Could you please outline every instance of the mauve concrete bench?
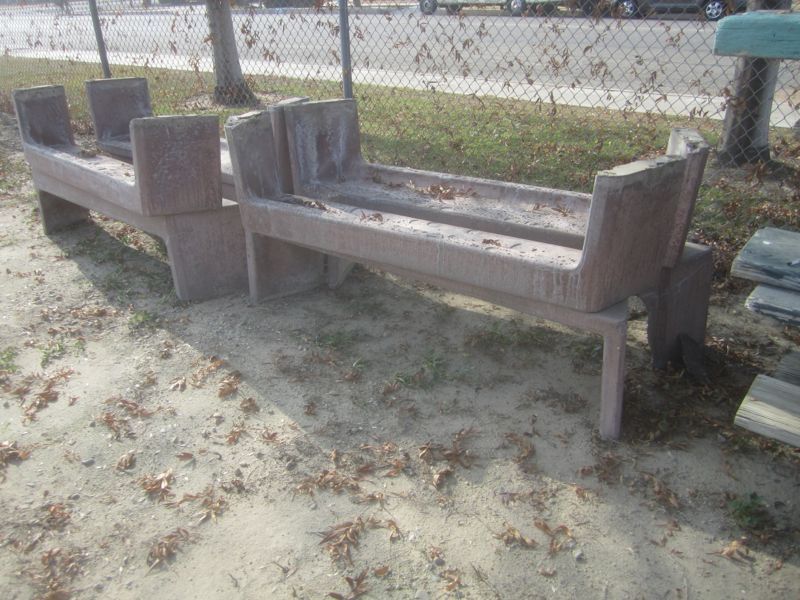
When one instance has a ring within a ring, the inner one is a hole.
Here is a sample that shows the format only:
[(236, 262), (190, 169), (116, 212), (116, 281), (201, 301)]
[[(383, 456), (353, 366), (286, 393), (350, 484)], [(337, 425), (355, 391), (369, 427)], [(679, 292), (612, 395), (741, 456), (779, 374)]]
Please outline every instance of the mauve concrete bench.
[(74, 144), (64, 87), (44, 86), (35, 88), (15, 90), (13, 94), (25, 155), (31, 167), (44, 229), (46, 234), (87, 219), (90, 209), (163, 238), (166, 245), (176, 292), (180, 300), (196, 300), (242, 291), (247, 285), (244, 239), (238, 205), (222, 199), (220, 189), (220, 159), (218, 121), (217, 116), (188, 116), (133, 119), (130, 123), (133, 165), (103, 155), (90, 155)]
[[(129, 162), (133, 159), (129, 124), (132, 119), (153, 116), (147, 78), (132, 77), (91, 80), (85, 81), (85, 86), (90, 115), (93, 122), (97, 147), (112, 156)], [(222, 197), (231, 200), (236, 200), (230, 156), (227, 140), (220, 138), (220, 173)], [(278, 167), (278, 173), (285, 173), (284, 185), (291, 186), (291, 173), (288, 164), (280, 163)], [(276, 108), (297, 103), (305, 102), (307, 98), (289, 98), (276, 104)], [(283, 160), (288, 156), (286, 151), (281, 151), (277, 153), (277, 160)], [(285, 135), (277, 138), (276, 143), (286, 145)]]
[[(361, 159), (357, 117), (353, 101), (335, 101), (284, 107), (295, 195), (286, 193), (274, 168), (273, 117), (262, 112), (229, 119), (226, 129), (247, 241), (251, 296), (254, 300), (298, 292), (320, 284), (326, 278), (335, 285), (346, 270), (341, 261), (357, 261), (604, 336), (600, 431), (604, 437), (617, 438), (620, 431), (629, 296), (641, 294), (661, 313), (674, 304), (684, 304), (684, 326), (702, 343), (710, 277), (710, 256), (702, 249), (675, 247), (675, 224), (683, 204), (690, 164), (702, 168), (708, 148), (699, 144), (684, 157), (670, 156), (626, 165), (598, 174), (593, 196), (370, 164)], [(689, 257), (680, 277), (674, 277), (678, 269), (664, 261), (670, 253)], [(680, 330), (677, 314), (659, 320)], [(682, 280), (664, 290), (665, 279)], [(688, 314), (701, 310), (702, 318)]]

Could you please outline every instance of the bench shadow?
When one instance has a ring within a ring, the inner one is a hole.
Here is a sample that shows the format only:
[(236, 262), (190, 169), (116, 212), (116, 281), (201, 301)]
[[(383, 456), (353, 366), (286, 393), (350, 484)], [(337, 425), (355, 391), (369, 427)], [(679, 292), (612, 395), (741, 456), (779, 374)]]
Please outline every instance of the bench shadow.
[[(657, 486), (672, 485), (682, 502), (688, 502), (686, 485), (718, 480), (723, 448), (714, 427), (693, 431), (704, 421), (703, 402), (713, 405), (696, 387), (669, 374), (652, 373), (645, 344), (628, 339), (629, 372), (622, 443), (606, 443), (597, 438), (602, 339), (421, 284), (360, 268), (335, 292), (324, 289), (252, 305), (244, 294), (195, 303), (179, 303), (172, 290), (170, 270), (156, 239), (118, 223), (102, 220), (50, 236), (104, 300), (119, 311), (152, 311), (166, 334), (203, 355), (225, 358), (227, 370), (241, 372), (241, 398), (252, 396), (258, 405), (272, 404), (274, 415), (258, 412), (247, 419), (250, 428), (268, 427), (280, 417), (297, 425), (300, 436), (281, 450), (289, 465), (312, 457), (311, 463), (323, 464), (332, 451), (357, 458), (350, 466), (373, 464), (368, 481), (402, 491), (404, 476), (423, 477), (434, 496), (448, 498), (458, 494), (459, 482), (490, 487), (500, 503), (516, 497), (547, 505), (548, 489), (574, 489), (577, 503), (583, 493), (600, 498), (615, 521), (626, 521), (624, 498), (633, 492), (657, 511), (717, 537), (717, 526), (663, 504)], [(758, 489), (755, 469), (742, 468), (724, 488), (743, 490)], [(800, 557), (783, 558), (780, 544), (766, 550), (776, 558), (797, 565)], [(687, 448), (715, 456), (707, 461), (692, 460)], [(736, 458), (744, 465), (761, 465), (753, 455)], [(297, 471), (297, 481), (317, 474)], [(768, 467), (783, 478), (782, 465)], [(633, 329), (644, 328), (644, 321), (634, 321)]]

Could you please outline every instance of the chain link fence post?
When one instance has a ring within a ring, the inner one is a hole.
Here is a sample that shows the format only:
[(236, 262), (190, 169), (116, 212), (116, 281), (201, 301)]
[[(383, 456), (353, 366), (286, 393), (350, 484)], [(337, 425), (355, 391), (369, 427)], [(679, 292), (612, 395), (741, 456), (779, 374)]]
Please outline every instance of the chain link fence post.
[(89, 0), (88, 2), (95, 35), (98, 49), (99, 56), (103, 72), (104, 78), (111, 78), (112, 76), (107, 56), (106, 48), (101, 25), (99, 18), (96, 0)]
[(349, 14), (347, 0), (339, 0), (339, 19), (340, 33), (343, 94), (345, 98), (353, 98), (351, 56), (350, 47)]

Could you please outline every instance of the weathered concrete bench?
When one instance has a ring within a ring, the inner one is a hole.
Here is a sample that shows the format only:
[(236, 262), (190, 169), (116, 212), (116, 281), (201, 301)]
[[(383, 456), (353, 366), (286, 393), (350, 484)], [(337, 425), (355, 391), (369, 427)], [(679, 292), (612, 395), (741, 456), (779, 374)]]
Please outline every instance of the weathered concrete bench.
[(159, 117), (135, 119), (130, 122), (133, 165), (110, 157), (86, 153), (74, 143), (65, 91), (61, 85), (14, 90), (14, 99), (25, 155), (31, 167), (44, 229), (47, 234), (87, 219), (90, 209), (124, 222), (162, 238), (166, 245), (176, 293), (181, 300), (202, 299), (244, 290), (247, 284), (244, 238), (238, 207), (234, 202), (223, 201), (220, 191), (220, 160), (218, 118), (214, 116)]
[[(95, 132), (96, 145), (102, 151), (122, 160), (130, 162), (133, 156), (129, 124), (133, 119), (153, 116), (147, 78), (132, 77), (91, 80), (85, 81), (85, 87), (89, 109)], [(225, 138), (220, 138), (220, 173), (222, 197), (231, 200), (236, 199), (229, 149)], [(284, 185), (291, 186), (291, 173), (288, 164), (280, 163), (278, 167), (278, 173), (285, 173)], [(305, 102), (307, 98), (290, 98), (274, 105), (279, 107), (296, 103)], [(278, 160), (283, 160), (288, 154), (283, 151), (277, 154)], [(281, 136), (275, 142), (286, 144), (285, 136)]]
[[(599, 333), (604, 339), (600, 429), (602, 436), (616, 439), (620, 431), (628, 311), (626, 298), (639, 294), (648, 297), (659, 324), (650, 334), (683, 331), (702, 343), (711, 271), (710, 253), (675, 241), (686, 234), (686, 191), (696, 193), (708, 147), (685, 138), (687, 158), (673, 156), (638, 162), (597, 174), (594, 196), (371, 164), (362, 160), (355, 103), (345, 100), (284, 107), (295, 195), (286, 194), (274, 168), (273, 120), (263, 112), (229, 119), (226, 129), (247, 240), (251, 295), (253, 299), (290, 294), (317, 286), (327, 275), (329, 283), (336, 284), (345, 270), (340, 261), (357, 261), (561, 323)], [(661, 340), (661, 350), (671, 345)]]

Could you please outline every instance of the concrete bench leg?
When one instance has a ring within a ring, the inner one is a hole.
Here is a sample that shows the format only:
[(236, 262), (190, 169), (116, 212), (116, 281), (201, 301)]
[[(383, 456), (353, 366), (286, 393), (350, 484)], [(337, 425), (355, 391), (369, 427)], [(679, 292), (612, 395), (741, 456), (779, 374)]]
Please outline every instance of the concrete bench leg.
[(89, 210), (81, 206), (72, 203), (59, 197), (44, 191), (38, 190), (38, 203), (44, 231), (46, 235), (50, 234), (75, 224), (86, 221), (89, 216)]
[(713, 273), (713, 263), (711, 251), (707, 249), (681, 262), (673, 269), (663, 271), (659, 290), (641, 296), (648, 309), (648, 336), (654, 368), (663, 369), (667, 364), (681, 359), (681, 348), (679, 338), (682, 334), (689, 337), (702, 347), (705, 337), (709, 298)]
[(320, 286), (325, 280), (325, 255), (321, 253), (252, 232), (245, 231), (249, 285), (251, 301), (256, 302), (261, 300), (285, 296), (310, 290)]
[(166, 245), (177, 295), (182, 300), (200, 300), (238, 292), (244, 288), (247, 280), (244, 237), (237, 204), (222, 209), (170, 215), (166, 221)]
[(621, 431), (621, 426), (625, 372), (625, 359), (627, 335), (627, 321), (623, 320), (615, 324), (614, 328), (604, 333), (603, 360), (601, 391), (600, 424), (600, 436), (605, 439), (618, 439)]
[(352, 270), (356, 263), (343, 259), (329, 255), (327, 258), (327, 282), (329, 289), (335, 289), (342, 285), (348, 275)]

